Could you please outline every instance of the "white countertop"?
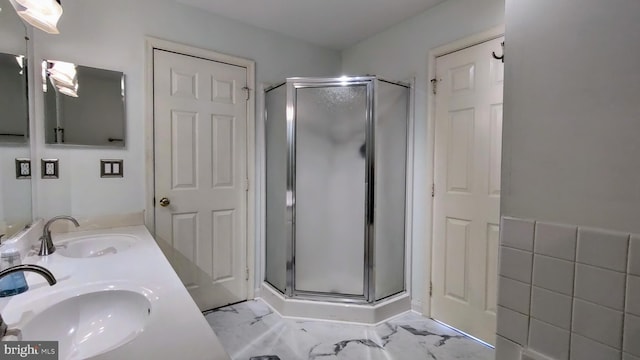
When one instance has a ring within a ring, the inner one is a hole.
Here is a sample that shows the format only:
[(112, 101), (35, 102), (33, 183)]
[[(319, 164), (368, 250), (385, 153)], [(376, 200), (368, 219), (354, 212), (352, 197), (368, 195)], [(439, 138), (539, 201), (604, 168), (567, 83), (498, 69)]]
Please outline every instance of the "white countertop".
[[(172, 359), (230, 359), (216, 336), (167, 260), (146, 228), (142, 225), (136, 226), (70, 233), (54, 236), (54, 243), (58, 244), (66, 240), (94, 235), (113, 234), (129, 235), (136, 237), (136, 244), (129, 249), (111, 255), (89, 258), (71, 258), (62, 256), (57, 252), (44, 258), (36, 255), (28, 255), (22, 262), (40, 265), (50, 270), (59, 282), (55, 286), (49, 286), (43, 277), (32, 273), (25, 273), (30, 288), (27, 292), (10, 297), (0, 299), (0, 312), (11, 328), (19, 327), (32, 312), (37, 313), (63, 298), (99, 290), (132, 290), (145, 295), (151, 304), (151, 311), (144, 330), (130, 342), (116, 349), (94, 357), (94, 359)], [(38, 339), (43, 341), (57, 339)]]

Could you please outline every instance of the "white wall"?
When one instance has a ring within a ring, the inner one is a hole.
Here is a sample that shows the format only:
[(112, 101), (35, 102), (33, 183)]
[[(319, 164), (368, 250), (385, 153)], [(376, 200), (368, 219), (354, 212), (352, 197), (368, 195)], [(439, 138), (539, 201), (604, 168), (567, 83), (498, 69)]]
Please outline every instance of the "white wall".
[(640, 33), (640, 2), (636, 0), (507, 0), (506, 37), (505, 104), (503, 136), (502, 215), (613, 229), (640, 233), (640, 83), (640, 48), (637, 44)]
[(414, 199), (413, 226), (412, 289), (414, 301), (421, 301), (425, 291), (425, 285), (429, 280), (424, 278), (426, 267), (430, 265), (426, 255), (425, 243), (430, 234), (431, 204), (430, 189), (432, 181), (432, 155), (427, 152), (427, 115), (427, 90), (430, 85), (428, 79), (428, 56), (429, 50), (502, 24), (504, 20), (504, 0), (448, 0), (419, 15), (374, 36), (344, 51), (342, 69), (344, 74), (375, 74), (391, 80), (408, 80), (414, 76), (416, 80), (415, 121)]
[[(43, 96), (36, 86), (36, 124), (38, 150), (34, 158), (51, 157), (60, 159), (60, 180), (37, 180), (37, 216), (48, 217), (65, 213), (82, 217), (135, 212), (144, 209), (145, 185), (144, 161), (145, 35), (148, 35), (255, 60), (257, 81), (275, 83), (289, 76), (316, 76), (335, 75), (340, 70), (340, 53), (320, 48), (267, 31), (251, 27), (167, 0), (111, 1), (83, 0), (67, 0), (63, 2), (64, 14), (59, 24), (60, 35), (52, 36), (39, 31), (34, 31), (33, 42), (35, 58), (63, 60), (83, 65), (125, 72), (127, 79), (127, 145), (125, 150), (113, 150), (90, 148), (60, 148), (44, 145), (43, 128)], [(99, 160), (102, 158), (124, 159), (124, 179), (99, 179)]]
[(8, 0), (0, 0), (0, 27), (0, 52), (5, 53), (19, 55), (26, 55), (26, 42), (24, 38), (26, 34), (26, 29), (19, 17)]
[(28, 144), (17, 145), (1, 144), (0, 148), (0, 189), (0, 234), (6, 234), (9, 236), (30, 222), (32, 216), (31, 205), (31, 181), (28, 179), (17, 179), (15, 172), (15, 158), (30, 158), (30, 149)]

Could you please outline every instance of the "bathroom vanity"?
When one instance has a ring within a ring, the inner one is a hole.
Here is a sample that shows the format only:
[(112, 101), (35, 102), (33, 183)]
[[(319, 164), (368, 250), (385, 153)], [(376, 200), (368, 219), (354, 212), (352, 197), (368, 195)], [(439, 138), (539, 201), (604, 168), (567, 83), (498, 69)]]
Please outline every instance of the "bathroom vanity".
[[(28, 230), (13, 239), (15, 246), (29, 250), (22, 263), (43, 266), (53, 273), (58, 283), (50, 287), (45, 278), (33, 273), (25, 273), (30, 289), (24, 293), (0, 299), (0, 313), (10, 329), (20, 329), (22, 340), (59, 341), (59, 359), (229, 359), (217, 338), (151, 235), (143, 225), (68, 233), (54, 236), (55, 253), (42, 257), (37, 255), (37, 240), (43, 231), (43, 223), (40, 219)], [(18, 336), (9, 335), (2, 340), (17, 340)]]

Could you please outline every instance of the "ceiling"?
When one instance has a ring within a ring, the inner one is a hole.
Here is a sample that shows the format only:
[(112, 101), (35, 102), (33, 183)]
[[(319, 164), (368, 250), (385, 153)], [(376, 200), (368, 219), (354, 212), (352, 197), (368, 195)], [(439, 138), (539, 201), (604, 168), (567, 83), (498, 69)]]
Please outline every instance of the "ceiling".
[(261, 28), (270, 30), (306, 41), (310, 43), (338, 50), (347, 48), (368, 37), (386, 29), (445, 0), (231, 0), (177, 0), (178, 2), (200, 8), (210, 12)]

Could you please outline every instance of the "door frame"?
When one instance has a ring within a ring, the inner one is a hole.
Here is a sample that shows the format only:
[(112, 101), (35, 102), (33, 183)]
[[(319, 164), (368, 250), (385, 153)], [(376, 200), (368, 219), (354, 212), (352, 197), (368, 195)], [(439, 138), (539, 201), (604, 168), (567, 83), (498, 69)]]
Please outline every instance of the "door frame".
[(145, 225), (155, 238), (154, 196), (155, 192), (154, 122), (153, 83), (154, 72), (153, 65), (153, 51), (157, 49), (233, 65), (246, 68), (249, 98), (247, 102), (247, 172), (248, 186), (247, 201), (245, 205), (246, 213), (246, 245), (246, 266), (248, 270), (247, 289), (247, 298), (252, 300), (255, 296), (255, 220), (256, 200), (255, 143), (256, 135), (255, 112), (255, 61), (248, 59), (148, 36), (145, 36), (145, 159), (146, 186), (145, 197)]
[[(433, 48), (429, 51), (428, 57), (427, 98), (427, 155), (427, 168), (429, 172), (426, 178), (431, 180), (430, 186), (432, 190), (435, 182), (435, 132), (436, 110), (436, 95), (433, 93), (430, 80), (436, 78), (436, 59), (449, 54), (504, 36), (505, 32), (505, 24), (490, 29), (455, 41), (444, 45)], [(423, 315), (427, 316), (431, 316), (431, 293), (433, 257), (434, 229), (433, 225), (434, 209), (435, 202), (433, 196), (428, 198), (427, 203), (428, 213), (426, 217), (427, 229), (426, 234), (425, 257), (429, 262), (425, 270), (425, 290), (423, 295), (422, 310)]]

